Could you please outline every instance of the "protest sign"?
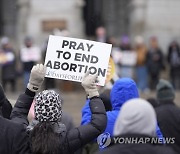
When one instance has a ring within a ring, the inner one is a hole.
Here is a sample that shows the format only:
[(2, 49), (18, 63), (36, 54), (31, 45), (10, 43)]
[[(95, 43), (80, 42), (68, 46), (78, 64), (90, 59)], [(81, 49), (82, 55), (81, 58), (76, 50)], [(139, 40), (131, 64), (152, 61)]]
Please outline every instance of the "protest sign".
[(57, 36), (50, 35), (48, 43), (47, 51), (45, 60), (45, 64), (47, 68), (46, 77), (74, 81), (81, 82), (84, 75), (88, 70), (90, 70), (90, 74), (98, 74), (98, 78), (99, 82), (97, 84), (101, 86), (104, 86), (106, 78), (106, 76), (112, 45), (110, 44), (103, 43), (92, 41), (80, 39), (72, 38)]
[(124, 52), (120, 52), (122, 53), (121, 64), (127, 66), (135, 66), (137, 61), (137, 55), (135, 51), (122, 51)]

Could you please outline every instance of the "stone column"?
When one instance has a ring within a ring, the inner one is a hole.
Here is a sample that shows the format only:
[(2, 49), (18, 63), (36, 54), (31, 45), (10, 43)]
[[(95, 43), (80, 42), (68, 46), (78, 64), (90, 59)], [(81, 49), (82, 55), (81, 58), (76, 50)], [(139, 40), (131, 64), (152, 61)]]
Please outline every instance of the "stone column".
[(27, 33), (27, 22), (29, 17), (30, 11), (30, 1), (28, 0), (18, 0), (17, 3), (17, 27), (16, 32), (17, 30), (17, 38), (19, 46), (20, 44), (22, 45), (23, 40)]

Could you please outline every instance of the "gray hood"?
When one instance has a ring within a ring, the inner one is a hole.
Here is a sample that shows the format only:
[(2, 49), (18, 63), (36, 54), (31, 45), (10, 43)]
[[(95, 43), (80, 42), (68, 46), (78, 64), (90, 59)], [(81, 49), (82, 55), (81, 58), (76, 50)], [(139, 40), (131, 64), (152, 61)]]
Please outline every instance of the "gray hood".
[(134, 99), (132, 99), (126, 102), (122, 107), (115, 124), (114, 131), (114, 135), (117, 136), (123, 134), (140, 134), (152, 136), (156, 136), (156, 121), (157, 121), (155, 112), (152, 106), (146, 101), (142, 99), (138, 98)]

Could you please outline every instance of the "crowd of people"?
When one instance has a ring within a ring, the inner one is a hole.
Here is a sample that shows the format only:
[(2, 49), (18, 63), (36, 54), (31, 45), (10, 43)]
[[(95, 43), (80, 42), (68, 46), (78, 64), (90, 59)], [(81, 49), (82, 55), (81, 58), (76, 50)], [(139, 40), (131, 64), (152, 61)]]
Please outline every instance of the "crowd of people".
[[(142, 37), (136, 37), (134, 45), (132, 46), (128, 37), (124, 35), (119, 45), (113, 38), (106, 37), (106, 31), (102, 26), (96, 29), (96, 40), (100, 42), (105, 42), (112, 43), (113, 47), (111, 56), (116, 66), (116, 79), (109, 81), (111, 84), (111, 89), (102, 89), (96, 86), (96, 82), (98, 79), (97, 75), (91, 75), (89, 71), (86, 72), (81, 83), (86, 93), (86, 102), (82, 109), (82, 117), (80, 126), (75, 127), (71, 116), (63, 111), (63, 99), (60, 92), (51, 89), (54, 84), (54, 79), (45, 79), (46, 66), (42, 64), (38, 64), (45, 56), (45, 52), (41, 52), (40, 48), (34, 45), (31, 37), (25, 37), (24, 44), (20, 51), (18, 56), (11, 45), (10, 40), (6, 37), (1, 40), (0, 58), (2, 86), (0, 84), (0, 119), (1, 123), (0, 128), (1, 131), (0, 136), (1, 142), (0, 153), (7, 154), (77, 154), (112, 153), (132, 154), (136, 153), (141, 154), (148, 153), (161, 154), (176, 154), (180, 153), (180, 109), (174, 102), (176, 89), (180, 89), (180, 51), (178, 43), (174, 41), (169, 45), (167, 59), (158, 44), (158, 39), (155, 37), (150, 38), (150, 48), (146, 46)], [(13, 109), (11, 103), (4, 93), (9, 82), (13, 93), (16, 89), (16, 78), (20, 75), (24, 76), (24, 85), (25, 91), (18, 98)], [(148, 91), (149, 89), (156, 90), (156, 98), (145, 100), (140, 97), (139, 91)], [(160, 79), (160, 72), (165, 69), (166, 63), (169, 63), (171, 82)], [(16, 67), (17, 59), (20, 60), (23, 71), (19, 73)], [(40, 91), (43, 82), (45, 82), (45, 90)]]
[(143, 38), (139, 36), (136, 37), (134, 47), (131, 47), (129, 39), (126, 35), (122, 39), (122, 43), (119, 48), (117, 46), (112, 52), (112, 56), (114, 59), (117, 66), (117, 72), (119, 76), (124, 77), (129, 77), (134, 78), (137, 82), (138, 87), (140, 91), (155, 90), (155, 88), (157, 84), (160, 77), (162, 70), (167, 71), (169, 67), (170, 68), (169, 75), (171, 82), (175, 88), (175, 89), (179, 90), (180, 88), (180, 52), (178, 43), (175, 41), (171, 42), (167, 51), (167, 57), (161, 49), (158, 44), (158, 39), (155, 37), (151, 37), (149, 43), (149, 49), (147, 46), (144, 42)]
[[(135, 153), (142, 154), (146, 153), (165, 154), (176, 154), (180, 153), (180, 130), (179, 126), (180, 108), (176, 106), (174, 102), (175, 96), (175, 91), (171, 83), (163, 79), (159, 80), (156, 89), (156, 105), (139, 97), (138, 89), (134, 80), (130, 78), (119, 78), (114, 84), (110, 92), (110, 100), (108, 103), (98, 91), (98, 87), (96, 86), (96, 82), (98, 79), (97, 75), (91, 75), (89, 71), (86, 72), (81, 83), (87, 95), (87, 99), (82, 111), (82, 121), (80, 126), (78, 127), (67, 129), (66, 126), (68, 121), (63, 121), (63, 113), (62, 104), (63, 100), (60, 93), (50, 90), (44, 90), (39, 92), (40, 88), (43, 83), (46, 71), (46, 67), (41, 64), (37, 64), (32, 68), (27, 86), (23, 94), (19, 96), (13, 109), (10, 107), (10, 103), (4, 93), (2, 86), (0, 86), (0, 106), (1, 114), (0, 119), (1, 123), (0, 128), (1, 131), (0, 136), (1, 140), (0, 153), (11, 154), (65, 154), (74, 154), (114, 153), (132, 154)], [(28, 113), (31, 114), (31, 121), (28, 117)]]
[(157, 37), (153, 36), (149, 39), (149, 43), (146, 44), (144, 38), (141, 36), (137, 36), (132, 40), (127, 36), (122, 36), (120, 41), (112, 37), (108, 37), (106, 33), (106, 29), (103, 27), (98, 27), (96, 31), (96, 41), (109, 43), (113, 44), (112, 54), (111, 54), (114, 61), (116, 65), (116, 72), (119, 77), (129, 77), (134, 79), (137, 83), (138, 89), (142, 92), (147, 92), (150, 90), (154, 90), (157, 84), (160, 77), (162, 70), (167, 71), (170, 69), (168, 77), (176, 90), (180, 90), (180, 50), (178, 42), (174, 40), (174, 41), (170, 42), (169, 46), (167, 51), (162, 51), (161, 47), (159, 46)]
[[(23, 47), (18, 51), (20, 52), (15, 51), (15, 50), (12, 46), (10, 39), (7, 37), (3, 37), (1, 40), (0, 56), (1, 74), (1, 79), (4, 90), (6, 91), (6, 88), (8, 84), (10, 84), (12, 93), (13, 92), (15, 92), (17, 88), (16, 83), (17, 79), (19, 76), (23, 76), (24, 80), (24, 87), (26, 87), (29, 79), (30, 72), (34, 64), (41, 62), (42, 58), (41, 49), (33, 44), (33, 40), (31, 37), (27, 37), (24, 39), (24, 43)], [(20, 63), (21, 69), (18, 69), (18, 63)]]
[[(180, 90), (180, 49), (179, 44), (176, 40), (170, 42), (169, 46), (166, 51), (162, 51), (161, 47), (160, 47), (158, 42), (158, 38), (154, 36), (149, 39), (149, 43), (144, 43), (146, 42), (142, 36), (136, 36), (133, 41), (127, 36), (122, 36), (120, 40), (116, 39), (113, 37), (108, 37), (106, 33), (106, 29), (100, 26), (96, 30), (96, 36), (95, 40), (99, 42), (104, 42), (113, 44), (111, 55), (116, 67), (116, 77), (129, 77), (135, 80), (137, 84), (139, 92), (148, 92), (152, 89), (154, 91), (163, 71), (169, 74), (166, 78), (168, 78), (176, 90)], [(46, 52), (47, 44), (47, 40), (42, 47), (38, 47), (35, 43), (32, 37), (27, 36), (29, 37), (25, 37), (23, 45), (19, 50), (15, 52), (15, 50), (12, 46), (10, 39), (6, 37), (1, 38), (0, 51), (0, 57), (1, 73), (1, 80), (4, 88), (6, 91), (7, 84), (10, 83), (12, 92), (16, 90), (16, 77), (22, 76), (24, 80), (24, 89), (28, 82), (29, 75), (33, 65), (40, 62), (44, 62)], [(45, 79), (45, 88), (54, 88), (56, 87), (55, 83), (53, 79)], [(21, 67), (21, 68), (16, 69), (19, 62)]]

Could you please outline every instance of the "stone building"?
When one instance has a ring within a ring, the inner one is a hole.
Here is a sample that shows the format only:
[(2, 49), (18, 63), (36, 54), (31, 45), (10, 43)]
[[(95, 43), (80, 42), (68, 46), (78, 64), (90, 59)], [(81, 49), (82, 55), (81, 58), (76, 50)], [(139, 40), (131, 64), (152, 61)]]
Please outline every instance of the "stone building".
[(54, 29), (64, 30), (64, 29), (68, 30), (72, 37), (84, 37), (83, 23), (82, 16), (82, 12), (83, 0), (0, 0), (0, 5), (1, 9), (0, 16), (0, 35), (1, 37), (5, 35), (13, 39), (17, 43), (15, 44), (21, 45), (25, 36), (32, 36), (37, 43), (37, 44), (41, 44), (47, 39), (49, 34), (53, 34)]
[[(150, 36), (156, 36), (159, 40), (160, 45), (165, 53), (167, 48), (167, 47), (171, 41), (175, 39), (180, 42), (180, 15), (179, 17), (180, 11), (180, 0), (97, 0), (84, 0), (90, 4), (91, 8), (95, 8), (89, 16), (94, 19), (92, 15), (94, 15), (97, 17), (95, 19), (100, 22), (106, 27), (108, 35), (118, 38), (122, 35), (129, 35), (132, 41), (136, 35), (142, 35), (145, 39), (147, 43)], [(91, 25), (94, 25), (93, 21)]]
[(17, 13), (16, 15), (17, 9), (16, 4), (16, 0), (0, 0), (0, 34), (1, 38), (3, 36), (7, 36), (12, 38), (15, 39), (16, 33), (16, 17)]
[(131, 39), (135, 36), (141, 34), (139, 35), (143, 35), (147, 42), (150, 36), (157, 36), (158, 39), (161, 47), (166, 54), (167, 50), (167, 47), (172, 40), (177, 40), (180, 44), (180, 15), (179, 17), (180, 11), (180, 1), (178, 0), (132, 0), (131, 5), (132, 11), (131, 9), (130, 22), (130, 29)]
[(12, 38), (18, 45), (22, 43), (23, 39), (26, 35), (32, 36), (38, 44), (42, 44), (45, 39), (47, 39), (48, 35), (53, 33), (54, 29), (58, 28), (59, 30), (67, 29), (72, 37), (76, 37), (83, 38), (94, 35), (95, 28), (99, 25), (103, 25), (106, 27), (108, 35), (118, 38), (125, 34), (129, 35), (132, 41), (135, 35), (142, 35), (148, 43), (149, 36), (157, 36), (161, 46), (165, 53), (169, 42), (176, 38), (180, 43), (180, 38), (179, 34), (180, 30), (180, 15), (180, 0), (0, 0), (0, 36), (6, 35)]
[(18, 16), (17, 21), (18, 19), (17, 27), (18, 35), (17, 35), (19, 40), (23, 39), (25, 35), (29, 35), (35, 38), (35, 39), (39, 44), (43, 42), (47, 38), (49, 34), (53, 34), (54, 29), (64, 30), (64, 29), (68, 30), (71, 36), (74, 37), (83, 37), (84, 33), (83, 32), (83, 24), (81, 16), (82, 15), (81, 10), (81, 6), (84, 4), (79, 0), (45, 0), (47, 1), (41, 0), (18, 0), (17, 4), (19, 9), (18, 12)]

